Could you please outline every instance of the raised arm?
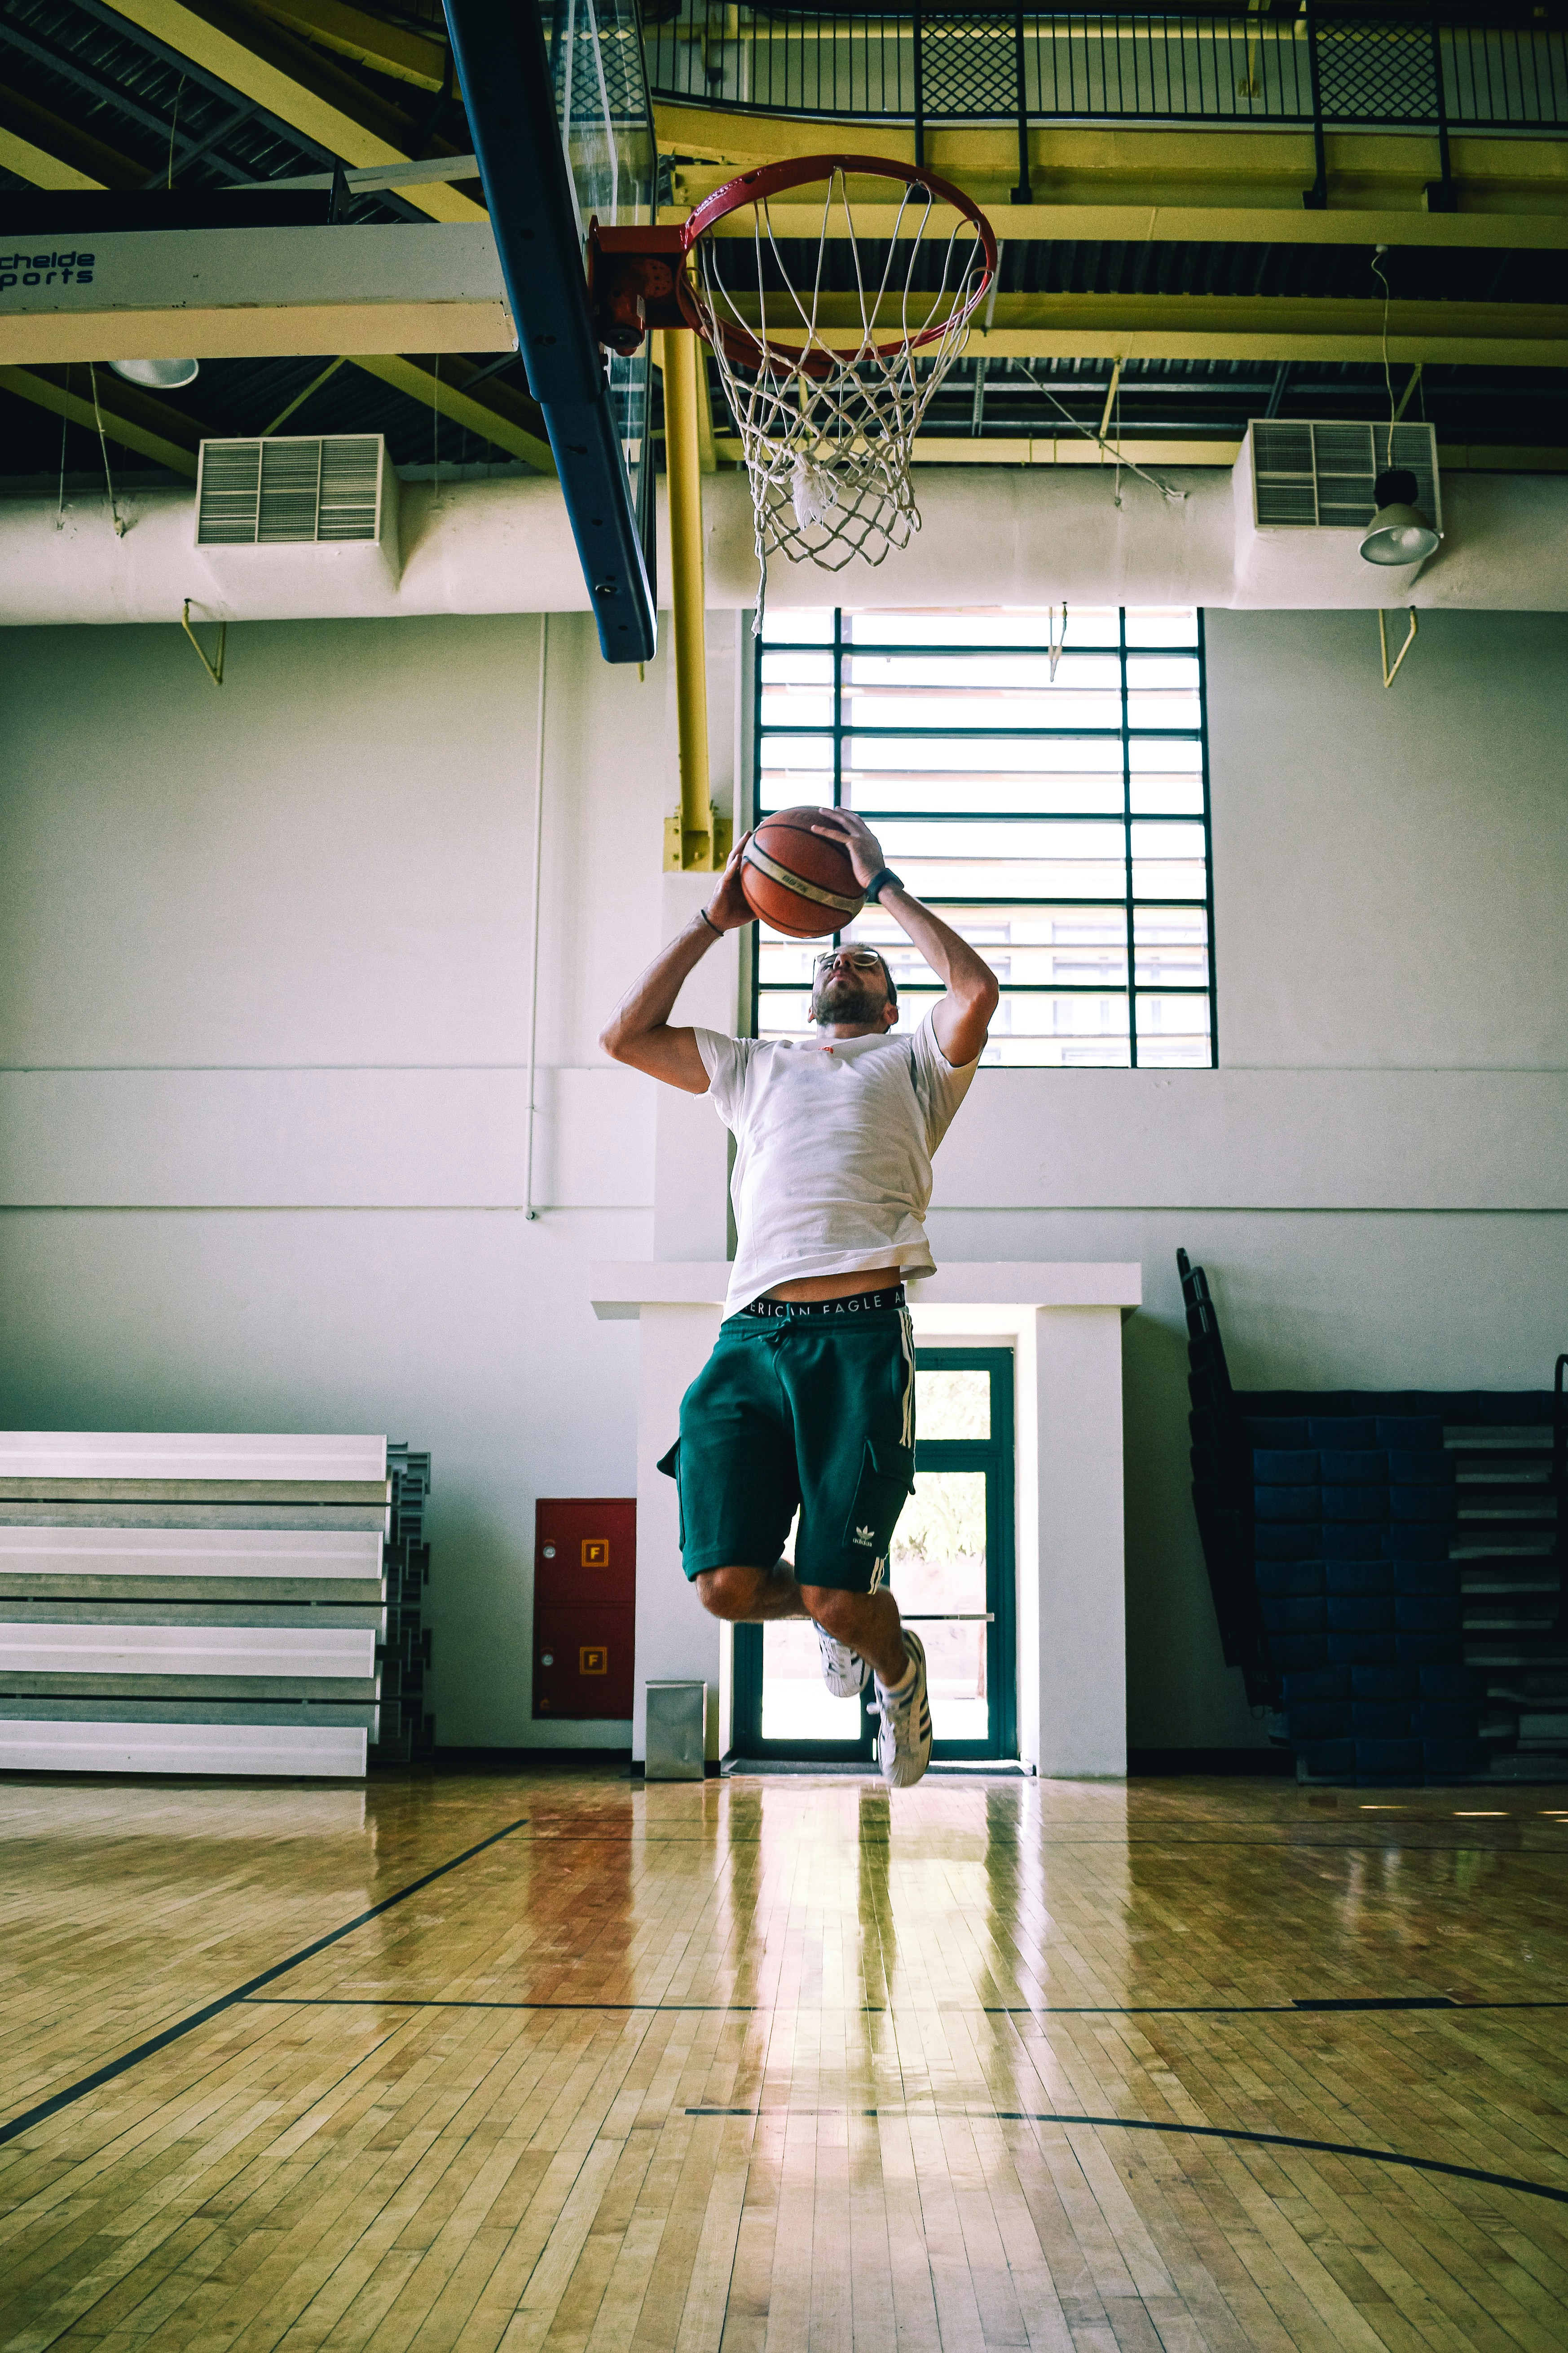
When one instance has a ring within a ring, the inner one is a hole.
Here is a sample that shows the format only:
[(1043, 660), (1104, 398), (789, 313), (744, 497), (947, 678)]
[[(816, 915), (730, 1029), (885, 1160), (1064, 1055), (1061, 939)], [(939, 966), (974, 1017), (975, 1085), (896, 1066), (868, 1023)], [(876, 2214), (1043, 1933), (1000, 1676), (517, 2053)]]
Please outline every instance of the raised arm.
[(739, 885), (740, 860), (748, 835), (735, 847), (704, 914), (699, 914), (660, 953), (623, 997), (602, 1032), (599, 1044), (611, 1058), (644, 1071), (673, 1086), (698, 1095), (707, 1092), (710, 1082), (691, 1026), (670, 1026), (668, 1018), (685, 980), (719, 936), (754, 919)]
[[(1000, 997), (995, 975), (971, 945), (900, 885), (888, 885), (877, 903), (889, 913), (945, 985), (946, 992), (934, 1008), (932, 1027), (948, 1063), (959, 1068), (975, 1060), (986, 1043), (989, 1022)], [(823, 809), (814, 831), (837, 836), (848, 854), (857, 878), (864, 888), (886, 866), (880, 844), (861, 818), (847, 809)]]

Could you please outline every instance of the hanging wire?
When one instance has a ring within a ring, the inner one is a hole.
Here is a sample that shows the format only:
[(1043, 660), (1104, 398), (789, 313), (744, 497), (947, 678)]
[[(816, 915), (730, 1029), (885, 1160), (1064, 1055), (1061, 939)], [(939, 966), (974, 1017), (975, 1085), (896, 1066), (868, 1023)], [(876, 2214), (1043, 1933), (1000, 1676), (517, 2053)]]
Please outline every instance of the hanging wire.
[(62, 420), (60, 439), (58, 495), (55, 527), (57, 531), (63, 529), (64, 514), (64, 485), (67, 443), (69, 417), (68, 413), (71, 365), (68, 361), (66, 367), (65, 386), (66, 404), (61, 412)]
[(438, 501), (439, 491), (439, 460), (438, 452), (440, 365), (441, 355), (438, 352), (436, 355), (434, 376), (432, 462), (432, 503)]
[(166, 188), (172, 191), (174, 157), (175, 136), (181, 99), (187, 77), (182, 75), (175, 95), (169, 141), (166, 183)]
[(1113, 421), (1116, 447), (1115, 465), (1116, 469), (1113, 491), (1113, 504), (1119, 511), (1121, 507), (1121, 477), (1122, 460), (1121, 447), (1121, 370), (1117, 366), (1113, 396), (1114, 405), (1114, 417)]
[(1390, 417), (1385, 451), (1385, 469), (1392, 465), (1392, 436), (1395, 420), (1395, 411), (1388, 348), (1388, 327), (1390, 302), (1390, 286), (1380, 258), (1388, 250), (1386, 245), (1378, 245), (1370, 266), (1382, 283), (1384, 290), (1381, 335), (1382, 359), (1389, 406)]
[(1050, 387), (1037, 377), (1026, 361), (1018, 360), (1014, 363), (1030, 384), (1056, 407), (1068, 425), (1116, 458), (1119, 470), (1122, 467), (1155, 488), (1171, 502), (1184, 502), (1188, 495), (1185, 490), (1162, 480), (1131, 459), (1121, 457), (1119, 447), (1120, 425), (1118, 413), (1118, 446), (1114, 447), (1105, 437), (1072, 416)]
[(112, 525), (117, 536), (124, 536), (127, 525), (120, 517), (107, 453), (107, 441), (99, 400), (95, 364), (89, 361), (89, 365), (95, 416), (110, 507)]

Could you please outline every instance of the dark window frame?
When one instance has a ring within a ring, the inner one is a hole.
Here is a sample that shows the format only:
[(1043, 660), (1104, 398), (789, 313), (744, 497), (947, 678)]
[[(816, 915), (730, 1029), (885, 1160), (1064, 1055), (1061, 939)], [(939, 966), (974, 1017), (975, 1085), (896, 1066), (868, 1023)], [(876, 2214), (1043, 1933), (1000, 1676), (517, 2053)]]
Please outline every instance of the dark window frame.
[[(986, 1440), (921, 1440), (917, 1430), (916, 1472), (968, 1471), (985, 1474), (987, 1503), (987, 1692), (991, 1704), (990, 1734), (984, 1740), (935, 1740), (932, 1762), (1009, 1762), (1018, 1757), (1017, 1583), (1016, 1520), (1016, 1366), (1013, 1347), (1001, 1342), (969, 1346), (916, 1343), (916, 1370), (983, 1369), (990, 1378), (990, 1437)], [(875, 1722), (862, 1713), (856, 1740), (765, 1739), (762, 1735), (764, 1627), (742, 1622), (733, 1628), (731, 1753), (748, 1760), (875, 1765)]]
[[(881, 738), (1004, 733), (1079, 739), (1119, 737), (1121, 748), (1123, 891), (1120, 897), (1013, 893), (1004, 899), (931, 896), (928, 902), (939, 912), (1003, 906), (1041, 906), (1124, 911), (1127, 979), (1121, 989), (1107, 983), (1006, 983), (1008, 996), (1126, 996), (1128, 1010), (1129, 1062), (1065, 1065), (1079, 1069), (1153, 1068), (1171, 1072), (1219, 1067), (1213, 845), (1205, 615), (1196, 607), (1194, 645), (1128, 645), (1128, 607), (1118, 608), (1117, 649), (1121, 720), (1118, 728), (939, 729), (854, 727), (845, 721), (845, 657), (859, 650), (844, 631), (845, 608), (834, 607), (831, 643), (806, 650), (831, 651), (833, 713), (830, 726), (763, 726), (763, 663), (765, 653), (797, 641), (752, 638), (751, 769), (746, 790), (747, 826), (759, 821), (763, 736), (832, 737), (832, 806), (842, 806), (846, 737)], [(1205, 891), (1203, 902), (1138, 899), (1133, 888), (1131, 744), (1135, 733), (1139, 741), (1196, 741), (1200, 747)], [(1141, 991), (1136, 977), (1135, 914), (1167, 903), (1205, 913), (1207, 984), (1152, 984)], [(1196, 729), (1131, 729), (1128, 713), (1128, 659), (1163, 655), (1197, 659), (1199, 720)], [(1138, 1062), (1138, 1000), (1141, 996), (1208, 996), (1208, 1063)], [(991, 812), (956, 808), (950, 811), (879, 811), (878, 822), (909, 820), (934, 823), (977, 818), (1027, 826), (1115, 820), (1110, 812)], [(793, 984), (767, 984), (754, 946), (747, 960), (749, 1034), (759, 1035), (763, 994), (796, 993)], [(1016, 654), (1030, 648), (977, 643), (920, 646), (928, 654)], [(1040, 1063), (1004, 1067), (1047, 1069), (1065, 1067)]]

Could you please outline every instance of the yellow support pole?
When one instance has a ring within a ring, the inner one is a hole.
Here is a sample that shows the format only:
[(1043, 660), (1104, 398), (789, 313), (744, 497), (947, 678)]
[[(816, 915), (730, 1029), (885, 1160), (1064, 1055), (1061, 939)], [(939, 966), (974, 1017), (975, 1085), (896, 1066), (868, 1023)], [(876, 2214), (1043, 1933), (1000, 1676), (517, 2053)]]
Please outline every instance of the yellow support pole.
[(705, 584), (699, 417), (699, 343), (694, 332), (669, 332), (662, 333), (666, 458), (668, 494), (680, 794), (679, 816), (667, 824), (666, 871), (712, 871), (718, 864), (710, 782), (705, 649)]

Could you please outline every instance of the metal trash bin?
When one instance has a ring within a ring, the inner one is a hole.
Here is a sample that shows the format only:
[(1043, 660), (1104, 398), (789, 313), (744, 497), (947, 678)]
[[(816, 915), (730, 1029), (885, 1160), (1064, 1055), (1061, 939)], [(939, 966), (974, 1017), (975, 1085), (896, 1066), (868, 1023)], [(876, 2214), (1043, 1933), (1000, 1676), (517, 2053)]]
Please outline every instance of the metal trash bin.
[(650, 1681), (647, 1686), (647, 1730), (645, 1778), (648, 1780), (700, 1780), (704, 1778), (706, 1684), (703, 1681)]

